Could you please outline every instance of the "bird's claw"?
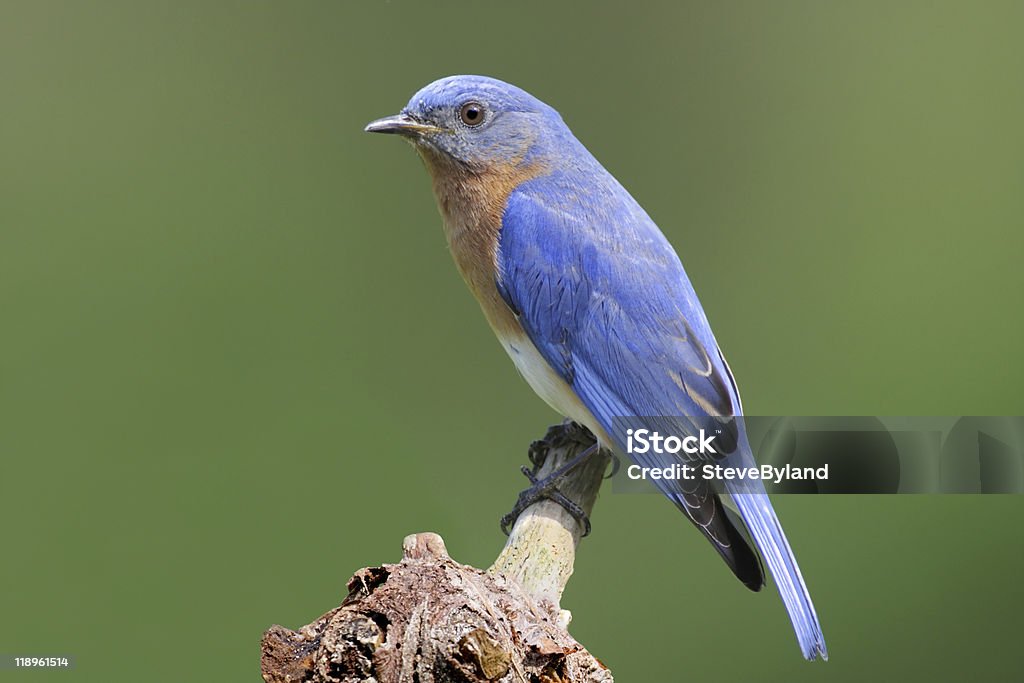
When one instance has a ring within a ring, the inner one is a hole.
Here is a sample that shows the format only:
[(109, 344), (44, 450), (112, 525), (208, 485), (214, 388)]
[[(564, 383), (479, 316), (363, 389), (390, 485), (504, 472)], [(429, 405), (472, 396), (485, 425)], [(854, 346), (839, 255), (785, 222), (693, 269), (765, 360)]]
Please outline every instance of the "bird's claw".
[(618, 455), (611, 452), (608, 454), (611, 460), (612, 466), (611, 471), (603, 478), (606, 480), (612, 479), (619, 471), (621, 466), (621, 461)]
[(522, 465), (521, 472), (531, 481), (531, 486), (520, 493), (512, 510), (501, 518), (501, 529), (505, 535), (509, 535), (512, 525), (525, 510), (538, 501), (546, 499), (551, 500), (565, 509), (583, 528), (582, 538), (588, 536), (592, 528), (590, 520), (584, 509), (557, 489), (557, 480), (562, 478), (562, 474), (547, 477), (541, 480), (536, 477), (534, 470)]
[[(557, 484), (572, 469), (587, 457), (598, 450), (593, 437), (586, 429), (572, 422), (568, 422), (551, 427), (544, 439), (534, 441), (528, 451), (528, 456), (533, 468), (522, 466), (520, 471), (529, 479), (531, 486), (520, 493), (512, 510), (501, 518), (500, 523), (503, 534), (509, 535), (511, 527), (519, 516), (529, 507), (540, 500), (548, 499), (560, 505), (583, 527), (582, 537), (589, 535), (592, 527), (588, 516), (581, 506), (571, 500), (557, 488)], [(570, 464), (542, 479), (538, 479), (537, 474), (546, 461), (550, 448), (564, 445), (572, 441), (591, 445)], [(618, 469), (616, 464), (612, 474)]]

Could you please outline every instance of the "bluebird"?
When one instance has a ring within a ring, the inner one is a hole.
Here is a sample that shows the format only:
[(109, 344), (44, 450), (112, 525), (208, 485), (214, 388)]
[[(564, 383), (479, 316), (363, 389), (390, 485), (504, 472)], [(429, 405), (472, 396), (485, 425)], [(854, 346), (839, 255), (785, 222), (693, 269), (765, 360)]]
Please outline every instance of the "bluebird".
[[(757, 466), (740, 418), (743, 410), (735, 381), (679, 257), (655, 223), (623, 187), (574, 136), (556, 110), (517, 87), (493, 78), (463, 75), (439, 79), (417, 92), (399, 114), (369, 123), (367, 132), (398, 134), (411, 142), (429, 171), (451, 253), (460, 272), (504, 349), (532, 389), (557, 412), (590, 430), (601, 447), (618, 454), (628, 453), (620, 420), (629, 415), (673, 420), (669, 426), (690, 433), (712, 425), (727, 435), (718, 453), (693, 456), (738, 467)], [(806, 659), (828, 658), (823, 634), (811, 599), (793, 553), (764, 488), (760, 481), (726, 482), (722, 495), (699, 477), (696, 481), (657, 480), (655, 484), (708, 540), (739, 579), (755, 592), (765, 584), (762, 564), (739, 527), (744, 525), (773, 577)], [(739, 512), (739, 519), (723, 507), (723, 493), (728, 493)], [(651, 458), (630, 454), (637, 464), (655, 465)]]

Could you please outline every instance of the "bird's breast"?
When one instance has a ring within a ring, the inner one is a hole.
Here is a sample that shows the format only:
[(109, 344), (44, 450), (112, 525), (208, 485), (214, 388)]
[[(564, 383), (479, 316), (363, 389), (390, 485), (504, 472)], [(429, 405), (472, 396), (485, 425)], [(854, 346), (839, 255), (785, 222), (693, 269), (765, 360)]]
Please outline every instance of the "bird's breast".
[(432, 178), (434, 192), (443, 221), (448, 245), (459, 272), (480, 304), (487, 319), (498, 336), (519, 334), (523, 331), (514, 314), (501, 297), (497, 288), (498, 273), (498, 251), (503, 216), (510, 195), (519, 185), (545, 172), (540, 164), (509, 164), (480, 171), (472, 171), (428, 150), (421, 152)]

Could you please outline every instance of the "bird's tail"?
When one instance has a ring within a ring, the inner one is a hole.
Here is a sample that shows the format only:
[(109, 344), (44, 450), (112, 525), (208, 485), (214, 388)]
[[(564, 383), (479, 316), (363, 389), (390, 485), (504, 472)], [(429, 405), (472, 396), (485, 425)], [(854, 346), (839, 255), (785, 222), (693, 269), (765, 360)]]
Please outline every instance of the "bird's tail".
[(760, 481), (753, 482), (748, 480), (744, 482), (726, 481), (726, 486), (769, 569), (792, 622), (804, 657), (812, 661), (818, 656), (827, 661), (828, 656), (823, 634), (810, 596), (793, 553), (768, 497)]

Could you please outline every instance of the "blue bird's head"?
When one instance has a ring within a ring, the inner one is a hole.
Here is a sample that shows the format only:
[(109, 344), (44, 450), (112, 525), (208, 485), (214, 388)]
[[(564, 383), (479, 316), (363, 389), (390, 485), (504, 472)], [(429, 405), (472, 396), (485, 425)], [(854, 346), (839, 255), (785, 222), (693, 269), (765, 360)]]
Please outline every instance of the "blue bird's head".
[(489, 77), (464, 75), (446, 77), (428, 85), (415, 94), (399, 114), (374, 121), (364, 128), (368, 132), (400, 134), (412, 142), (428, 164), (451, 161), (471, 171), (480, 171), (495, 167), (508, 167), (531, 161), (558, 140), (570, 135), (556, 110), (516, 86)]

